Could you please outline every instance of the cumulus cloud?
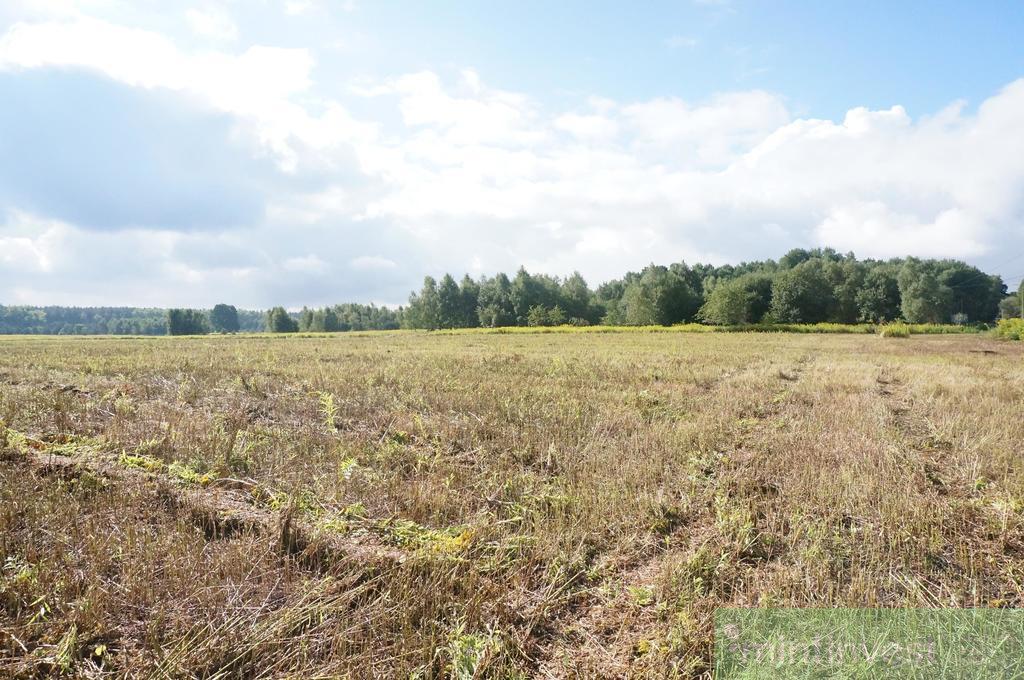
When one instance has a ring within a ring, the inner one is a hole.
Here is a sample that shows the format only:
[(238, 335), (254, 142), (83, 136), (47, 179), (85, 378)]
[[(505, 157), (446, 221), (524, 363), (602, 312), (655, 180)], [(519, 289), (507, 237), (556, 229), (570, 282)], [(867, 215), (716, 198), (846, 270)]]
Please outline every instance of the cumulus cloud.
[(185, 17), (192, 30), (198, 35), (218, 41), (232, 41), (238, 38), (238, 28), (229, 14), (222, 7), (191, 8), (186, 10)]
[(375, 124), (355, 122), (338, 102), (326, 102), (315, 115), (293, 99), (309, 90), (314, 59), (309, 49), (253, 45), (238, 54), (212, 51), (190, 52), (179, 49), (175, 43), (157, 32), (121, 26), (83, 16), (74, 20), (14, 24), (0, 40), (0, 71), (20, 71), (43, 68), (73, 68), (93, 71), (127, 85), (145, 89), (164, 88), (202, 100), (217, 110), (236, 116), (287, 170), (297, 167), (300, 144), (321, 151), (374, 135)]
[(377, 256), (364, 255), (351, 259), (350, 264), (354, 270), (392, 270), (398, 267), (397, 263), (388, 258)]
[[(825, 245), (877, 257), (907, 255), (966, 257), (989, 265), (1024, 235), (1024, 81), (1013, 82), (972, 109), (959, 101), (929, 116), (913, 117), (901, 107), (851, 109), (840, 121), (795, 117), (781, 95), (760, 90), (724, 92), (693, 102), (669, 96), (633, 102), (588, 96), (557, 109), (529, 94), (501, 89), (473, 69), (448, 74), (428, 69), (360, 83), (328, 97), (315, 68), (316, 54), (304, 48), (238, 44), (238, 49), (191, 51), (158, 33), (78, 16), (11, 26), (0, 38), (0, 216), (0, 300), (44, 302), (97, 301), (149, 304), (209, 304), (223, 299), (247, 306), (322, 304), (346, 299), (400, 303), (425, 274), (512, 271), (520, 264), (557, 275), (579, 270), (594, 283), (654, 261), (730, 261), (777, 256), (791, 247)], [(114, 272), (109, 261), (129, 261)]]
[(0, 200), (0, 207), (18, 208), (94, 229), (141, 227), (183, 230), (237, 228), (261, 221), (264, 201), (263, 189), (275, 174), (273, 165), (253, 158), (250, 148), (233, 140), (232, 119), (163, 93), (130, 88), (87, 73), (33, 72), (19, 75), (0, 73), (0, 100), (17, 104), (0, 107)]

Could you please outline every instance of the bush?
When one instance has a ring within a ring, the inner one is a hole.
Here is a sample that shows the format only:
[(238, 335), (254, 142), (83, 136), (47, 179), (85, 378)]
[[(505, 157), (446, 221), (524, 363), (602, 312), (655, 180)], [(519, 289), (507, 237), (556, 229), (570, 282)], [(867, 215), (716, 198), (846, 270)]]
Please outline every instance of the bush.
[(1013, 340), (1020, 340), (1024, 339), (1024, 319), (1020, 318), (1012, 319), (1001, 319), (994, 330), (994, 334), (998, 337)]
[(909, 338), (911, 331), (910, 326), (904, 323), (898, 322), (887, 324), (880, 326), (879, 335), (884, 338)]

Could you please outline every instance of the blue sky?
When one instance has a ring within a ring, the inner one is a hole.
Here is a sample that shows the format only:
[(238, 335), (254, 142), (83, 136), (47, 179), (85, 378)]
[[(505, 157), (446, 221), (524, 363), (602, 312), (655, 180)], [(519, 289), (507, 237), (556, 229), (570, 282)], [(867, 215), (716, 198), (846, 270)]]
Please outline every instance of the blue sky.
[(373, 66), (381, 75), (406, 69), (464, 65), (468, 61), (507, 88), (557, 99), (561, 93), (594, 93), (618, 99), (642, 99), (670, 95), (696, 100), (721, 90), (761, 88), (785, 94), (798, 110), (817, 117), (839, 117), (855, 106), (878, 108), (901, 104), (914, 114), (932, 111), (959, 97), (977, 102), (1024, 72), (1024, 7), (1020, 3), (904, 2), (566, 2), (555, 3), (530, 0), (516, 3), (373, 3), (359, 9), (346, 24), (379, 40)]
[(209, 305), (222, 300), (246, 306), (322, 304), (351, 300), (400, 304), (426, 273), (483, 274), (525, 266), (562, 276), (578, 269), (594, 284), (654, 261), (734, 261), (778, 256), (791, 247), (831, 246), (866, 256), (958, 257), (999, 271), (1015, 286), (1024, 270), (1024, 178), (1024, 7), (1019, 3), (748, 2), (732, 1), (507, 3), (280, 0), (206, 2), (9, 0), (0, 11), (0, 303)]

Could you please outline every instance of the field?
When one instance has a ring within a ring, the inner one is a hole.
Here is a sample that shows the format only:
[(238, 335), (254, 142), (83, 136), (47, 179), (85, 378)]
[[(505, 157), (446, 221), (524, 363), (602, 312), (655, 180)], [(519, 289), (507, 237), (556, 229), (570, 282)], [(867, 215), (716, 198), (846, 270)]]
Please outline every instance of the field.
[(679, 333), (398, 333), (322, 337), (104, 338), (4, 338), (0, 342), (0, 676), (309, 677), (697, 677), (709, 673), (713, 612), (718, 606), (1024, 607), (1024, 381), (1020, 380), (1024, 345), (977, 335), (915, 336)]

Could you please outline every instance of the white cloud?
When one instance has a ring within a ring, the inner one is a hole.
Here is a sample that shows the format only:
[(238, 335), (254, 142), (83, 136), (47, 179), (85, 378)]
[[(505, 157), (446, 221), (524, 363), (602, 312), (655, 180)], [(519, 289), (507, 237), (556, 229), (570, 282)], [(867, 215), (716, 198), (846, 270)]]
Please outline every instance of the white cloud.
[(557, 117), (554, 122), (555, 127), (565, 131), (582, 140), (594, 141), (609, 140), (617, 134), (619, 126), (615, 120), (602, 115), (587, 115), (568, 113)]
[(626, 106), (623, 110), (624, 123), (634, 135), (638, 146), (647, 153), (672, 154), (674, 164), (695, 165), (720, 165), (737, 158), (791, 118), (781, 97), (762, 91), (750, 91), (719, 94), (702, 104), (694, 105), (677, 98), (659, 98)]
[(947, 257), (954, 252), (959, 257), (976, 257), (986, 251), (983, 238), (986, 228), (977, 216), (958, 208), (943, 210), (929, 222), (922, 222), (919, 215), (897, 213), (879, 200), (836, 207), (817, 227), (815, 232), (818, 242), (831, 246), (842, 252), (853, 251), (863, 256), (885, 258), (895, 254), (914, 253), (919, 256)]
[(328, 263), (318, 256), (313, 254), (288, 258), (284, 260), (282, 267), (286, 272), (301, 273), (322, 273), (328, 270)]
[(286, 0), (284, 3), (284, 9), (286, 14), (293, 16), (304, 14), (315, 8), (317, 4), (312, 0)]
[(454, 95), (447, 91), (436, 73), (426, 71), (402, 76), (378, 87), (365, 89), (363, 93), (374, 96), (396, 95), (403, 120), (410, 128), (432, 131), (443, 136), (445, 143), (455, 145), (487, 144), (499, 147), (540, 142), (546, 135), (540, 128), (535, 104), (525, 95), (486, 88), (473, 70), (463, 70), (462, 75), (462, 93)]
[(218, 41), (230, 42), (238, 38), (238, 28), (229, 14), (223, 8), (210, 6), (203, 9), (191, 8), (186, 11), (185, 16), (190, 28), (198, 35)]
[(0, 231), (0, 265), (13, 271), (27, 273), (47, 273), (53, 271), (55, 265), (65, 259), (65, 237), (71, 227), (59, 221), (43, 219), (22, 211), (14, 211), (7, 215), (5, 224)]
[(295, 96), (306, 92), (311, 86), (311, 72), (314, 62), (311, 52), (303, 48), (284, 48), (255, 45), (238, 54), (215, 52), (185, 53), (160, 34), (88, 18), (66, 22), (18, 23), (0, 39), (0, 70), (27, 69), (46, 67), (76, 67), (96, 71), (128, 85), (146, 88), (165, 88), (200, 97), (219, 110), (236, 115), (244, 123), (252, 126), (255, 137), (279, 158), (283, 166), (293, 169), (297, 162), (296, 140), (317, 150), (374, 134), (374, 125), (354, 122), (339, 104), (331, 102), (316, 116), (294, 101)]
[(692, 37), (677, 35), (673, 35), (666, 39), (665, 43), (668, 48), (673, 50), (686, 49), (693, 49), (700, 43), (697, 39)]
[(353, 269), (362, 271), (385, 270), (392, 270), (397, 268), (398, 264), (392, 260), (384, 257), (376, 256), (360, 256), (351, 260), (350, 264)]

